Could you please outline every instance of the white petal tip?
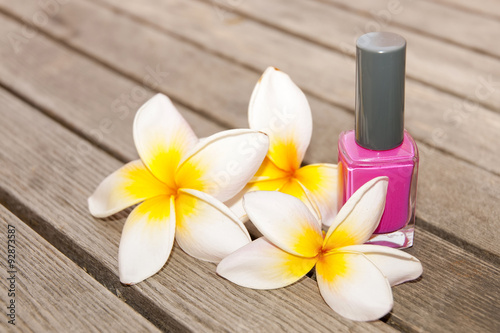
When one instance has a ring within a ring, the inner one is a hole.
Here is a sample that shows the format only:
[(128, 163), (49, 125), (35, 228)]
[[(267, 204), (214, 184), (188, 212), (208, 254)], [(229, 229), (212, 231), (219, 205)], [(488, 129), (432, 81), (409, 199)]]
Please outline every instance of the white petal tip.
[(137, 274), (140, 272), (134, 272), (133, 274), (120, 272), (120, 282), (125, 285), (130, 286), (137, 284), (145, 280), (155, 274), (156, 274), (156, 271), (153, 273), (144, 274), (142, 271), (143, 274)]
[(266, 75), (270, 75), (270, 74), (278, 72), (282, 72), (283, 73), (279, 68), (272, 66), (268, 66), (270, 67), (267, 67), (263, 74), (263, 76)]
[(279, 69), (275, 67), (271, 66), (270, 66), (266, 68), (262, 75), (262, 77), (269, 75), (273, 72), (278, 71), (279, 71)]
[(259, 79), (258, 84), (271, 79), (272, 77), (282, 75), (289, 77), (288, 74), (287, 74), (276, 67), (270, 66), (266, 68), (266, 69), (262, 75)]
[(394, 303), (392, 299), (385, 303), (375, 304), (371, 305), (373, 306), (364, 308), (362, 312), (358, 309), (353, 310), (349, 310), (345, 312), (338, 309), (336, 310), (339, 314), (348, 319), (354, 321), (363, 322), (376, 321), (390, 313), (392, 311)]
[(92, 196), (87, 199), (88, 207), (89, 211), (91, 215), (97, 218), (102, 218), (107, 216), (107, 214), (103, 213), (103, 209), (99, 207), (99, 202), (93, 197), (95, 196)]
[(417, 279), (423, 274), (423, 267), (421, 263), (417, 258), (413, 257), (410, 259), (414, 264), (413, 269), (408, 275), (406, 279), (400, 282), (394, 284), (394, 285), (398, 284)]
[(368, 314), (369, 313), (363, 314), (347, 314), (343, 317), (354, 321), (363, 322), (376, 321), (390, 313), (393, 307), (393, 302), (391, 302), (379, 308), (375, 308), (371, 310), (372, 312)]
[(90, 202), (90, 197), (89, 199), (88, 206), (90, 214), (94, 217), (97, 218), (105, 218), (117, 213), (117, 211), (113, 211), (107, 210), (99, 206), (99, 204), (94, 201)]
[(131, 283), (133, 282), (129, 283), (121, 281), (120, 281), (123, 285), (127, 286), (131, 286), (135, 285), (135, 283)]
[(366, 183), (365, 186), (369, 187), (374, 186), (376, 185), (381, 187), (387, 189), (389, 178), (385, 176), (382, 176), (374, 178)]
[(145, 279), (146, 278), (142, 279), (127, 277), (120, 276), (120, 280), (121, 284), (128, 286), (132, 286), (145, 280)]

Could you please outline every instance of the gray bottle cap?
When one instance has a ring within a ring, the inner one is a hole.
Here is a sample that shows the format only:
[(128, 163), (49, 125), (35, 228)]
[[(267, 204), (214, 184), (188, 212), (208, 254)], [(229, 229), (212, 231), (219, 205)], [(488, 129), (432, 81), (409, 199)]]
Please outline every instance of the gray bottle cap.
[(405, 64), (406, 42), (404, 38), (397, 34), (388, 32), (371, 32), (360, 37), (357, 41), (356, 70), (356, 123), (355, 127), (356, 141), (362, 147), (373, 150), (387, 150), (397, 147), (403, 142), (404, 134), (404, 110)]

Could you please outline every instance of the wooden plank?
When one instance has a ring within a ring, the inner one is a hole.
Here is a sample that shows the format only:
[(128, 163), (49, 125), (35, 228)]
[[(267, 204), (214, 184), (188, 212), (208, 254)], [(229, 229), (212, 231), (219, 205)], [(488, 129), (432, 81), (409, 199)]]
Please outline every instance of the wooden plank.
[[(424, 271), (422, 278), (415, 282), (402, 285), (401, 289), (406, 288), (404, 295), (395, 288), (394, 297), (396, 304), (393, 311), (399, 313), (407, 325), (402, 331), (429, 332), (498, 332), (500, 328), (500, 302), (500, 267), (483, 261), (461, 249), (448, 243), (426, 231), (419, 230), (417, 234), (418, 245), (408, 251), (422, 260)], [(406, 303), (414, 305), (397, 311), (399, 304)], [(396, 326), (401, 318), (396, 318)]]
[[(86, 71), (90, 69), (88, 67), (84, 67), (84, 68), (82, 69)], [(127, 130), (126, 128), (123, 132), (123, 133), (127, 133), (126, 130)], [(396, 288), (395, 290), (400, 290), (400, 288)], [(62, 97), (59, 96), (57, 97), (62, 99)], [(436, 318), (437, 317), (433, 317), (435, 321)], [(78, 63), (74, 64), (76, 65), (80, 64)], [(95, 78), (94, 76), (94, 81), (96, 81)], [(97, 80), (98, 82), (101, 80)], [(105, 104), (103, 105), (107, 105), (109, 104)], [(72, 97), (74, 98), (77, 96)], [(74, 155), (78, 156), (77, 154)], [(402, 288), (405, 286), (400, 287)], [(79, 66), (75, 67), (78, 68), (78, 67)], [(54, 98), (54, 97), (55, 96), (51, 97)], [(77, 77), (79, 76), (74, 76)], [(111, 110), (110, 111), (111, 113)], [(432, 318), (431, 319), (432, 321)]]
[[(393, 16), (393, 22), (398, 25), (410, 28), (418, 32), (432, 36), (444, 41), (448, 41), (467, 48), (496, 57), (500, 57), (500, 48), (495, 41), (495, 32), (500, 31), (500, 23), (499, 21), (483, 15), (472, 12), (466, 12), (456, 8), (433, 2), (427, 1), (420, 1), (402, 0), (399, 5), (405, 8), (399, 14)], [(347, 7), (357, 11), (366, 12), (370, 9), (375, 8), (385, 9), (389, 6), (387, 1), (383, 0), (366, 0), (356, 1), (356, 4), (347, 4), (340, 0), (318, 0), (321, 2), (326, 2), (338, 5), (343, 8)]]
[[(4, 207), (0, 205), (0, 241), (4, 252), (0, 266), (3, 272), (0, 284), (2, 291), (1, 296), (3, 313), (14, 299), (14, 318), (5, 319), (5, 314), (0, 324), (0, 330), (4, 332), (13, 330), (25, 332), (131, 332), (161, 332), (156, 327), (105, 288), (10, 212)], [(13, 268), (7, 262), (7, 239), (15, 241), (10, 243), (15, 253)], [(15, 326), (6, 321), (11, 319)], [(12, 276), (13, 280), (6, 280)]]
[[(484, 106), (497, 110), (500, 106), (500, 95), (498, 85), (500, 78), (500, 71), (496, 65), (497, 58), (481, 54), (459, 46), (426, 36), (398, 25), (390, 25), (405, 7), (401, 5), (391, 10), (387, 19), (367, 18), (372, 13), (386, 10), (391, 1), (363, 2), (366, 6), (361, 6), (355, 1), (347, 6), (358, 6), (355, 11), (349, 8), (337, 7), (314, 1), (293, 1), (279, 0), (268, 2), (264, 0), (242, 1), (233, 6), (228, 2), (220, 1), (200, 0), (213, 9), (211, 17), (228, 31), (251, 25), (246, 19), (251, 19), (300, 38), (307, 42), (313, 42), (329, 49), (341, 53), (343, 57), (330, 56), (327, 62), (321, 57), (313, 57), (310, 53), (314, 51), (314, 47), (304, 44), (305, 50), (298, 52), (288, 53), (288, 56), (299, 58), (303, 67), (309, 58), (321, 63), (315, 66), (322, 67), (324, 76), (328, 77), (328, 82), (343, 77), (343, 69), (337, 64), (342, 64), (350, 58), (354, 57), (356, 39), (363, 34), (377, 29), (398, 32), (408, 40), (407, 59), (407, 73), (410, 78), (463, 98), (466, 97)], [(475, 95), (476, 90), (482, 81), (481, 77), (494, 83), (495, 92), (486, 97), (482, 94)], [(338, 95), (346, 86), (328, 86), (324, 97)], [(321, 75), (312, 81), (310, 72), (308, 81), (316, 83), (312, 91), (321, 90)], [(279, 50), (284, 42), (279, 41), (273, 55), (277, 52), (275, 58), (282, 57)], [(265, 34), (260, 37), (261, 45), (268, 47)], [(154, 20), (156, 25), (168, 26), (170, 22)], [(147, 8), (136, 8), (134, 14), (149, 11)], [(229, 33), (216, 34), (212, 38), (216, 40)], [(328, 69), (336, 64), (339, 68), (334, 71)], [(348, 96), (347, 104), (352, 105), (352, 97)], [(174, 22), (182, 21), (182, 17), (177, 16)], [(119, 3), (115, 0), (104, 0), (115, 4)], [(208, 19), (198, 16), (201, 22)], [(185, 28), (176, 31), (183, 34)], [(243, 16), (238, 19), (233, 13)], [(353, 79), (353, 74), (349, 74), (349, 79)], [(239, 24), (230, 24), (236, 20)], [(406, 103), (411, 108), (410, 100)], [(436, 109), (439, 114), (443, 109)], [(149, 12), (149, 16), (156, 15)], [(223, 13), (222, 20), (219, 13)], [(173, 8), (180, 7), (169, 5)], [(495, 34), (493, 29), (490, 34)], [(348, 92), (353, 93), (352, 89)]]
[[(0, 170), (0, 177), (4, 179), (0, 199), (26, 218), (34, 228), (110, 289), (114, 290), (132, 306), (142, 310), (161, 328), (189, 329), (196, 331), (222, 331), (227, 330), (248, 331), (271, 330), (279, 332), (319, 331), (353, 331), (366, 332), (393, 331), (381, 321), (370, 323), (355, 323), (338, 317), (327, 307), (319, 295), (315, 282), (308, 278), (286, 288), (270, 291), (257, 291), (238, 287), (215, 275), (215, 265), (196, 260), (186, 255), (176, 247), (165, 268), (153, 277), (133, 287), (124, 287), (118, 283), (116, 256), (121, 227), (127, 214), (121, 214), (104, 220), (94, 219), (88, 213), (85, 199), (102, 178), (122, 164), (92, 146), (88, 146), (85, 163), (77, 163), (81, 153), (74, 149), (68, 154), (57, 148), (63, 146), (76, 147), (83, 144), (82, 140), (0, 89), (1, 115), (9, 125), (0, 134), (0, 159), (5, 167)], [(423, 261), (425, 272), (419, 283), (409, 283), (393, 288), (396, 305), (388, 321), (404, 331), (419, 331), (423, 328), (458, 332), (472, 330), (476, 327), (491, 328), (497, 326), (498, 267), (479, 259), (427, 232), (421, 230), (417, 235), (418, 246), (411, 250)], [(469, 299), (472, 293), (475, 301), (451, 305), (447, 297), (436, 297), (436, 289), (448, 292), (457, 291), (453, 299)], [(480, 275), (456, 273), (471, 267), (476, 271), (485, 273)], [(486, 290), (484, 286), (491, 286), (492, 290)]]
[[(108, 65), (118, 67), (140, 83), (148, 73), (144, 64), (155, 66), (160, 63), (169, 74), (169, 79), (159, 85), (158, 89), (205, 114), (236, 127), (246, 127), (246, 104), (253, 85), (257, 81), (259, 74), (255, 73), (135, 23), (127, 18), (87, 4), (80, 4), (76, 7), (65, 7), (69, 12), (59, 18), (54, 28), (58, 36), (78, 31), (76, 36), (67, 42), (97, 56)], [(490, 230), (498, 230), (500, 222), (494, 217), (500, 215), (500, 208), (497, 203), (500, 198), (499, 177), (443, 153), (419, 141), (421, 157), (417, 214), (423, 221), (421, 225), (494, 262), (499, 262), (500, 246), (500, 235)], [(13, 53), (12, 49), (1, 47), (2, 55), (0, 82), (58, 117), (84, 133), (93, 131), (100, 126), (98, 120), (102, 118), (117, 119), (116, 110), (109, 107), (121, 92), (110, 92), (114, 86), (114, 76), (100, 69), (93, 69), (90, 62), (39, 35), (28, 43), (30, 52)], [(336, 162), (336, 146), (338, 133), (353, 126), (352, 115), (310, 96), (315, 129), (306, 160), (317, 162)], [(474, 143), (468, 149), (470, 154), (486, 155), (484, 149), (491, 142), (491, 134), (499, 119), (489, 118), (489, 122), (479, 125), (469, 139)], [(126, 120), (114, 122), (116, 130), (96, 142), (109, 150), (124, 146), (123, 134), (130, 131), (131, 114)], [(88, 34), (79, 24), (78, 17), (93, 17), (92, 29), (109, 31), (107, 40), (100, 34), (99, 41), (93, 38), (97, 32)], [(0, 26), (7, 31), (19, 31), (20, 25), (5, 18)], [(415, 112), (425, 112), (425, 107), (434, 101), (424, 96)], [(122, 154), (128, 159), (136, 157), (130, 144)], [(100, 91), (93, 98), (85, 93), (90, 86)], [(77, 76), (78, 84), (72, 92), (61, 87), (71, 86)], [(152, 49), (139, 57), (134, 50), (148, 48)], [(103, 98), (104, 108), (98, 106), (95, 98)], [(123, 54), (131, 55), (122, 61), (116, 57)], [(58, 74), (58, 80), (54, 82), (52, 74), (55, 70)], [(473, 120), (463, 121), (463, 126), (468, 126)], [(132, 91), (131, 85), (124, 89), (124, 93)], [(76, 23), (69, 27), (60, 22)], [(102, 88), (96, 83), (101, 81), (106, 83)], [(205, 67), (206, 71), (196, 71)], [(163, 51), (155, 50), (161, 46)]]
[(434, 2), (438, 2), (444, 5), (457, 8), (462, 10), (466, 12), (473, 12), (485, 16), (490, 16), (491, 18), (498, 19), (500, 18), (500, 12), (499, 8), (498, 1), (494, 0), (477, 0), (473, 2), (466, 0), (434, 0)]
[[(368, 323), (355, 323), (334, 314), (320, 296), (315, 282), (307, 278), (289, 287), (269, 292), (240, 288), (217, 276), (214, 264), (196, 260), (187, 255), (176, 246), (167, 264), (158, 274), (144, 282), (131, 287), (122, 286), (118, 280), (117, 255), (121, 229), (126, 217), (126, 212), (107, 219), (95, 219), (89, 214), (86, 199), (105, 176), (123, 164), (106, 154), (8, 93), (0, 89), (1, 117), (5, 120), (0, 136), (0, 158), (2, 165), (0, 176), (2, 180), (0, 200), (13, 209), (39, 233), (108, 288), (115, 291), (129, 304), (163, 330), (218, 332), (231, 330), (244, 331), (254, 331), (301, 332), (309, 330), (324, 332), (335, 330), (343, 332), (355, 330), (374, 332), (390, 332), (395, 331), (382, 322)], [(86, 146), (85, 156), (75, 147)], [(132, 135), (128, 132), (120, 136)], [(73, 148), (65, 151), (65, 147)]]
[[(63, 47), (54, 48), (54, 43), (48, 42), (42, 35), (26, 43), (26, 52), (16, 53), (4, 38), (0, 41), (2, 48), (0, 52), (2, 60), (6, 60), (1, 69), (0, 83), (23, 94), (24, 98), (44, 109), (49, 114), (113, 154), (129, 160), (136, 158), (137, 154), (131, 137), (118, 135), (120, 132), (131, 131), (133, 118), (138, 108), (156, 92), (143, 84), (143, 80), (160, 83), (171, 80), (171, 73), (166, 71), (160, 62), (152, 63), (143, 63), (144, 74), (138, 82), (134, 82), (122, 75), (111, 74), (106, 67), (98, 65), (93, 61), (81, 56), (73, 56), (71, 51)], [(200, 121), (205, 118), (177, 102), (178, 108), (200, 136), (206, 136), (222, 130), (217, 124)], [(21, 25), (2, 18), (4, 33), (20, 31)], [(58, 74), (57, 80), (52, 79)], [(98, 84), (94, 81), (99, 78)], [(189, 89), (185, 84), (183, 88)]]
[[(290, 73), (303, 88), (312, 95), (352, 110), (354, 98), (354, 61), (350, 58), (344, 58), (339, 54), (295, 38), (248, 20), (232, 25), (224, 24), (214, 12), (213, 6), (195, 2), (163, 2), (161, 6), (154, 0), (144, 2), (107, 0), (117, 10), (125, 10), (131, 15), (165, 31), (190, 39), (204, 48), (245, 65), (259, 72), (271, 63)], [(447, 151), (474, 164), (478, 164), (490, 171), (500, 174), (500, 155), (496, 154), (496, 147), (477, 136), (478, 128), (482, 129), (483, 135), (495, 141), (500, 139), (500, 118), (497, 114), (478, 106), (471, 108), (466, 96), (459, 98), (442, 93), (413, 80), (408, 80), (407, 91), (407, 127), (414, 136), (422, 141)], [(481, 64), (483, 70), (479, 73), (473, 69), (463, 81), (469, 84), (467, 94), (473, 95), (480, 85), (478, 76), (489, 73), (492, 68), (499, 68), (491, 58), (488, 66), (482, 61), (471, 60), (466, 54), (461, 58), (464, 62), (451, 62), (440, 54), (440, 61), (458, 67), (448, 71), (446, 78), (448, 85), (456, 87), (455, 83), (465, 68), (469, 68), (468, 63)], [(434, 45), (425, 47), (416, 45), (416, 60), (428, 59), (426, 49), (439, 50), (439, 46)], [(436, 76), (435, 68), (449, 68), (438, 64), (421, 64), (418, 68), (426, 68)], [(480, 93), (487, 92), (486, 88), (479, 88)], [(230, 14), (224, 14), (227, 20), (231, 19)], [(499, 93), (487, 95), (500, 97)], [(316, 61), (304, 61), (305, 57)]]

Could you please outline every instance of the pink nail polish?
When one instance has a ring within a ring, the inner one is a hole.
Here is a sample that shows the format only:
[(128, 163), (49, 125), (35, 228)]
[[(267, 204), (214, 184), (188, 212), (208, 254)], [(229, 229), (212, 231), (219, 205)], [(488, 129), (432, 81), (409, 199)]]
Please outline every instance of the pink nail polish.
[(396, 248), (405, 248), (413, 245), (416, 191), (418, 167), (418, 149), (412, 137), (404, 129), (404, 91), (406, 40), (397, 34), (385, 32), (376, 32), (362, 35), (357, 42), (356, 72), (356, 121), (355, 130), (341, 133), (338, 144), (339, 154), (338, 158), (339, 168), (339, 209), (356, 190), (369, 180), (379, 176), (387, 176), (389, 180), (385, 209), (378, 227), (368, 243), (384, 245)]

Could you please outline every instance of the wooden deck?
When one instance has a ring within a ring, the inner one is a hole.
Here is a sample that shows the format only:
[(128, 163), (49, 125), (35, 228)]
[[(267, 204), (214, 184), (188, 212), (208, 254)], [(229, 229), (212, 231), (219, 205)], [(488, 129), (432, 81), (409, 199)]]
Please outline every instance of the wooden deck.
[[(7, 224), (16, 226), (16, 328), (8, 324), (6, 313), (1, 316), (0, 331), (39, 332), (154, 332), (158, 331), (231, 332), (500, 332), (500, 42), (500, 2), (492, 0), (364, 0), (352, 1), (330, 0), (194, 0), (188, 1), (78, 0), (16, 1), (0, 0), (0, 210), (2, 261), (0, 297), (3, 314), (8, 312)], [(125, 287), (118, 282), (117, 255), (121, 231), (128, 211), (103, 220), (90, 216), (86, 200), (102, 179), (124, 163), (137, 157), (132, 138), (132, 122), (136, 109), (157, 91), (169, 95), (200, 137), (228, 128), (247, 127), (247, 105), (255, 82), (269, 64), (286, 71), (307, 94), (313, 113), (314, 133), (305, 162), (336, 162), (338, 133), (354, 127), (354, 46), (357, 35), (380, 28), (402, 34), (408, 41), (406, 111), (406, 127), (417, 141), (421, 156), (418, 190), (416, 242), (410, 252), (422, 261), (425, 273), (419, 280), (393, 288), (395, 304), (392, 313), (376, 323), (355, 323), (337, 316), (322, 299), (314, 280), (307, 278), (287, 288), (269, 291), (243, 289), (215, 275), (215, 265), (195, 260), (175, 246), (168, 263), (159, 273), (134, 287)]]

